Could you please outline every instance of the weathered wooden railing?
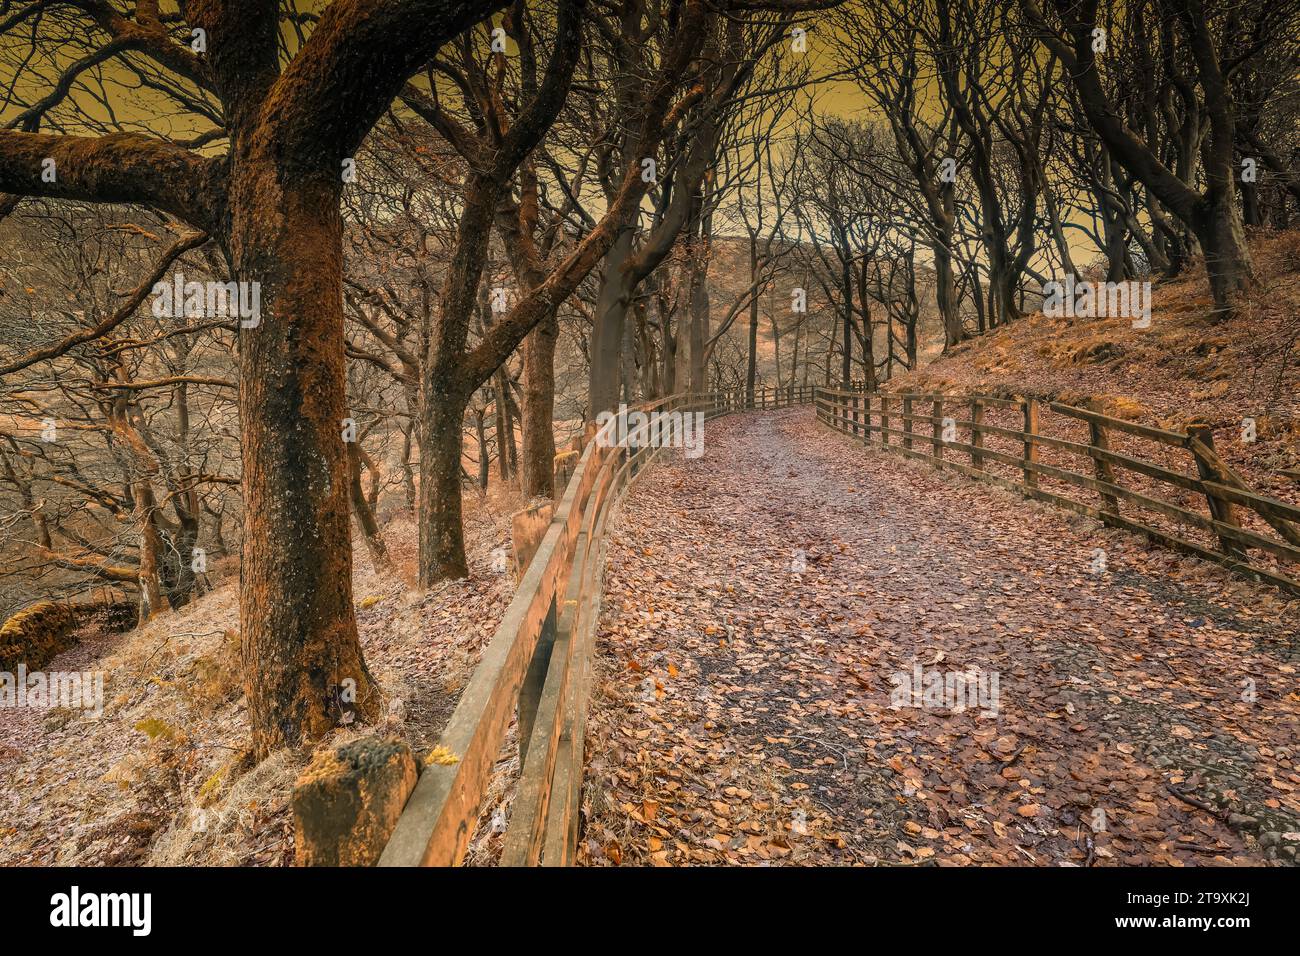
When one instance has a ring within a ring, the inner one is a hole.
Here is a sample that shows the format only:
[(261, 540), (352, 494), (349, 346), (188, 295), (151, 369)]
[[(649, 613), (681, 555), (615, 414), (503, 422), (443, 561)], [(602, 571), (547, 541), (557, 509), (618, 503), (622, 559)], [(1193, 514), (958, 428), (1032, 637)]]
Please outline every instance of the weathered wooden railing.
[(705, 410), (719, 413), (746, 409), (763, 410), (812, 403), (817, 386), (809, 385), (756, 387), (751, 402), (746, 387), (741, 387), (707, 393), (705, 397), (710, 403)]
[[(523, 573), (515, 594), (405, 806), (378, 865), (453, 865), (461, 861), (474, 833), (493, 770), (517, 711), (517, 737), (521, 769), (500, 861), (502, 865), (568, 865), (573, 861), (578, 833), (586, 717), (597, 623), (601, 608), (606, 532), (611, 512), (641, 470), (663, 450), (638, 441), (620, 445), (595, 439), (595, 425), (588, 426), (581, 456), (542, 542)], [(813, 386), (756, 388), (751, 402), (745, 389), (691, 395), (678, 394), (630, 409), (648, 414), (702, 412), (707, 419), (743, 408), (776, 408), (813, 401)]]
[[(1196, 427), (1183, 434), (1130, 422), (1087, 409), (1029, 399), (931, 394), (875, 394), (818, 387), (815, 400), (817, 418), (825, 424), (872, 445), (982, 480), (1099, 520), (1105, 524), (1142, 534), (1164, 545), (1225, 565), (1237, 572), (1300, 594), (1293, 565), (1300, 561), (1300, 507), (1254, 491), (1216, 452), (1210, 429)], [(1080, 489), (1096, 495), (1096, 502), (1081, 500)], [(1116, 469), (1122, 469), (1131, 487), (1121, 484)], [(1076, 471), (1080, 458), (1092, 476)], [(1190, 540), (1187, 528), (1201, 534), (1202, 540)], [(945, 451), (966, 457), (965, 462), (945, 455)]]

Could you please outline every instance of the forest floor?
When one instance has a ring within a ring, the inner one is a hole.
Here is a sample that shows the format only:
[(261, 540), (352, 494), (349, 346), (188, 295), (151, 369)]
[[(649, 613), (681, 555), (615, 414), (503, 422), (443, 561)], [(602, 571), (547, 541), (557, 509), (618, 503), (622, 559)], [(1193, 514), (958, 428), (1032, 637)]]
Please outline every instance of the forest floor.
[[(280, 750), (253, 767), (249, 758), (247, 713), (238, 674), (238, 585), (228, 576), (191, 604), (125, 634), (83, 634), (81, 643), (49, 662), (46, 671), (101, 671), (104, 675), (104, 713), (96, 720), (77, 710), (22, 708), (7, 711), (0, 723), (0, 865), (285, 865), (293, 862), (293, 835), (289, 800), (295, 780), (312, 755), (310, 748)], [(335, 747), (361, 734), (382, 732), (402, 735), (418, 753), (433, 747), (515, 590), (512, 575), (496, 571), (493, 552), (509, 546), (509, 513), (521, 506), (518, 493), (505, 488), (482, 499), (466, 494), (466, 536), (471, 578), (443, 583), (423, 592), (412, 589), (418, 544), (415, 523), (407, 512), (385, 523), (384, 536), (397, 570), (374, 571), (359, 538), (354, 543), (353, 589), (362, 648), (385, 699), (383, 726), (339, 730), (321, 745)]]
[[(579, 857), (588, 864), (904, 864), (1175, 865), (1291, 862), (1300, 846), (1300, 602), (1205, 563), (1150, 545), (1142, 538), (863, 446), (817, 425), (810, 409), (728, 417), (709, 424), (703, 458), (666, 460), (646, 473), (625, 503), (611, 539), (588, 741), (586, 824)], [(918, 666), (924, 674), (970, 675), (965, 698), (904, 692)], [(1109, 554), (1106, 570), (1094, 573), (1097, 547)]]

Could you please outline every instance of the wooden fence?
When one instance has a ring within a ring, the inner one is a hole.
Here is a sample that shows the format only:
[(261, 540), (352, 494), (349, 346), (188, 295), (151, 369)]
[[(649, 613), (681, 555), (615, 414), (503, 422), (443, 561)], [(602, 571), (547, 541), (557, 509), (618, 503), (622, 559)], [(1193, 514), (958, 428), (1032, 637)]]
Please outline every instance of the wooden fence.
[(744, 387), (707, 393), (704, 397), (708, 402), (707, 410), (719, 413), (750, 409), (757, 410), (772, 409), (812, 403), (817, 386), (809, 385), (792, 385), (779, 387), (770, 386), (756, 389), (751, 402)]
[[(588, 425), (581, 456), (542, 542), (522, 575), (515, 594), (445, 728), (432, 761), (425, 766), (379, 861), (379, 866), (454, 865), (461, 861), (475, 830), (491, 775), (515, 715), (521, 771), (500, 861), (502, 865), (571, 865), (577, 845), (587, 704), (590, 692), (596, 628), (600, 613), (607, 530), (611, 512), (644, 467), (663, 449), (633, 440), (621, 445), (595, 440), (595, 425)], [(744, 408), (779, 408), (813, 401), (813, 386), (769, 387), (756, 389), (751, 402), (744, 389), (693, 395), (678, 394), (631, 409), (645, 413), (702, 412), (706, 419)]]
[(1217, 562), (1251, 578), (1266, 581), (1292, 593), (1300, 593), (1295, 567), (1300, 560), (1300, 507), (1257, 492), (1216, 453), (1212, 431), (1196, 427), (1183, 434), (1113, 418), (1092, 410), (1030, 399), (932, 394), (876, 394), (819, 387), (814, 400), (819, 421), (866, 443), (1012, 490), (1099, 520), (1106, 525), (1140, 533), (1164, 545)]

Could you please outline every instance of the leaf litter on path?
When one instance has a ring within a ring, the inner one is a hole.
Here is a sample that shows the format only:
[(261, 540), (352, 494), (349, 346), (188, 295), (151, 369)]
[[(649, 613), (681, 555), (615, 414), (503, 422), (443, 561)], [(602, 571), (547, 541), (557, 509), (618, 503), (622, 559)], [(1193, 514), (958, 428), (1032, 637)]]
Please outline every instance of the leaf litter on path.
[[(1300, 770), (1296, 767), (1298, 602), (1132, 536), (864, 446), (821, 426), (806, 409), (728, 417), (710, 423), (703, 458), (664, 458), (631, 492), (612, 531), (589, 731), (581, 861), (590, 864), (1195, 865), (1294, 862), (1300, 827)], [(1106, 571), (1093, 573), (1096, 548), (1109, 553)]]

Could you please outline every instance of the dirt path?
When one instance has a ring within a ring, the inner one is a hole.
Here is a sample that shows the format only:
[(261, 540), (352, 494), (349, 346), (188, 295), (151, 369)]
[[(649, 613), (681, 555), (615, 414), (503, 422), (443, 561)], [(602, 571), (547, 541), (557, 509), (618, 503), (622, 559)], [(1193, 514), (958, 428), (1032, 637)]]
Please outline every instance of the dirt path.
[[(581, 853), (588, 863), (943, 863), (1081, 865), (1293, 862), (1300, 839), (1299, 693), (1300, 604), (1211, 567), (992, 488), (855, 444), (816, 425), (809, 409), (731, 417), (708, 424), (703, 458), (666, 460), (646, 474), (625, 505), (611, 542), (588, 749), (587, 825)], [(949, 681), (945, 690), (925, 692), (933, 671)], [(918, 666), (921, 694), (909, 690)]]

